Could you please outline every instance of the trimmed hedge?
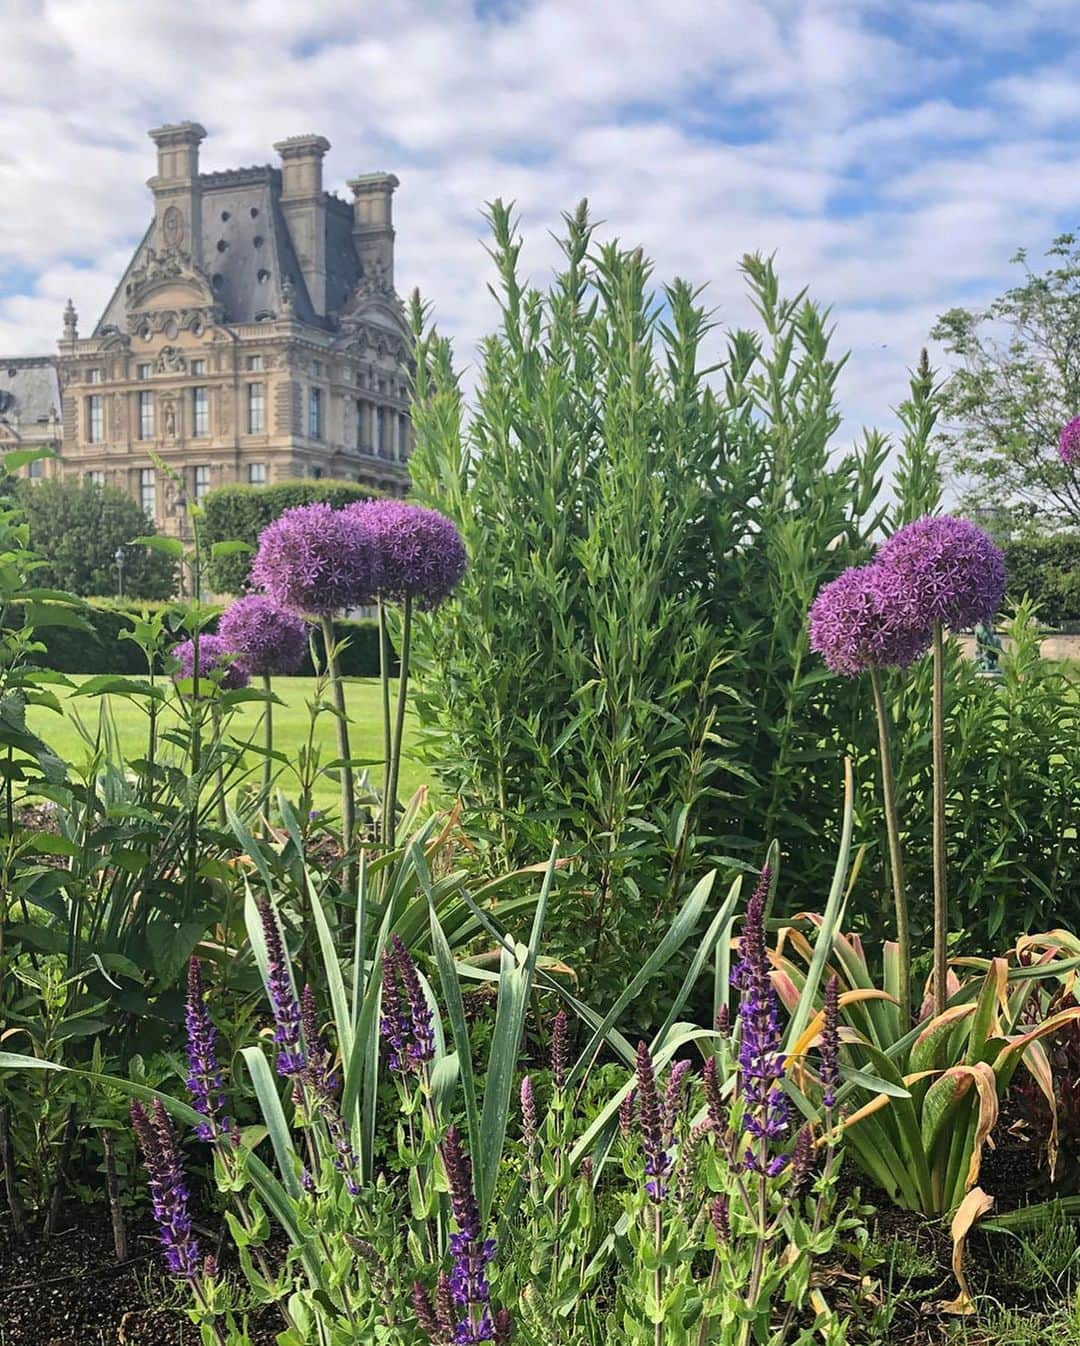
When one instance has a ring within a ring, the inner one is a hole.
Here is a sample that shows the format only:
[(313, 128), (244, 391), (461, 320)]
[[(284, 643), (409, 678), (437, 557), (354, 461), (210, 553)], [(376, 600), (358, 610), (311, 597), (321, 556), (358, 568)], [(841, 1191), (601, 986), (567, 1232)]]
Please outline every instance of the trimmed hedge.
[[(254, 548), (263, 529), (288, 508), (311, 503), (327, 503), (336, 508), (358, 501), (380, 496), (379, 490), (348, 481), (331, 479), (297, 479), (266, 486), (232, 485), (216, 488), (208, 493), (203, 503), (202, 533), (208, 552), (213, 543), (237, 540), (248, 543)], [(252, 554), (242, 553), (206, 563), (206, 578), (209, 586), (215, 593), (236, 594), (245, 590)]]
[[(133, 641), (120, 634), (130, 628), (130, 618), (147, 611), (172, 610), (177, 614), (177, 628), (182, 610), (175, 602), (152, 602), (126, 604), (114, 599), (92, 599), (85, 614), (94, 630), (88, 633), (65, 627), (44, 627), (37, 636), (47, 649), (39, 661), (46, 667), (72, 675), (110, 674), (140, 676), (147, 672), (143, 653)], [(339, 657), (343, 674), (352, 677), (373, 677), (379, 674), (378, 629), (374, 619), (338, 621), (335, 626), (339, 638), (349, 641)], [(308, 655), (297, 676), (312, 676), (314, 671)]]
[(1063, 534), (1057, 536), (1027, 540), (1018, 540), (1005, 543), (1004, 549), (1008, 578), (1008, 597), (1015, 601), (1027, 594), (1038, 604), (1038, 619), (1046, 627), (1061, 629), (1080, 623), (1080, 534)]

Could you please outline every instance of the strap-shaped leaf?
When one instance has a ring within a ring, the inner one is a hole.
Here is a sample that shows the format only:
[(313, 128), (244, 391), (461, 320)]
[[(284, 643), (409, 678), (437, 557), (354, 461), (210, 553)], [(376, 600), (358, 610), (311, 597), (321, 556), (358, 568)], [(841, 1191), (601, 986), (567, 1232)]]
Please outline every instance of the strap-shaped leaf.
[(284, 1115), (276, 1083), (265, 1056), (258, 1047), (245, 1047), (240, 1050), (249, 1072), (270, 1138), (282, 1183), (289, 1195), (299, 1201), (302, 1191), (297, 1170), (298, 1162), (292, 1136)]

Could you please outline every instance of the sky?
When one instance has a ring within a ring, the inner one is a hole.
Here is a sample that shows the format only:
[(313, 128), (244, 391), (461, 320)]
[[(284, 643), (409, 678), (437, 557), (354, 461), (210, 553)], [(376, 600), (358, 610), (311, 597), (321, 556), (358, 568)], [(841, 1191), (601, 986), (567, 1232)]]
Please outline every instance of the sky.
[(1077, 0), (662, 0), (164, 0), (0, 0), (0, 353), (15, 355), (53, 351), (69, 295), (89, 332), (150, 219), (151, 126), (192, 118), (207, 127), (203, 171), (274, 161), (273, 141), (313, 131), (331, 140), (325, 184), (348, 198), (345, 179), (371, 170), (396, 173), (397, 283), (402, 294), (418, 286), (467, 367), (478, 339), (496, 320), (481, 209), (496, 196), (515, 201), (525, 241), (522, 265), (538, 283), (551, 274), (562, 213), (587, 196), (602, 238), (616, 237), (653, 257), (658, 282), (679, 275), (701, 284), (722, 325), (750, 320), (737, 263), (746, 251), (775, 253), (782, 283), (832, 307), (838, 348), (853, 352), (839, 386), (845, 425), (888, 425), (936, 315), (957, 304), (978, 306), (1012, 283), (1010, 257), (1023, 245), (1035, 258), (1080, 215), (1079, 94)]

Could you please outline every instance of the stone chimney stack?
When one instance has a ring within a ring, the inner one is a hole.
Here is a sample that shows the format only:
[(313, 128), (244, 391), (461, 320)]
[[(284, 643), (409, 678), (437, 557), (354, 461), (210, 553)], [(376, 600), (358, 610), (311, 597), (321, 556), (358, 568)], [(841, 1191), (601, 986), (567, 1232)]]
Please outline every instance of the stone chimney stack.
[(392, 194), (400, 182), (395, 175), (377, 172), (349, 180), (348, 185), (354, 193), (354, 216), (353, 235), (355, 247), (363, 269), (363, 279), (377, 291), (393, 292), (394, 232), (392, 221)]
[(201, 196), (199, 182), (199, 145), (206, 136), (206, 130), (196, 122), (184, 122), (158, 128), (148, 133), (158, 149), (158, 173), (147, 182), (155, 196), (155, 216), (154, 249), (159, 252), (176, 251), (190, 255), (196, 265), (201, 265)]
[(280, 204), (300, 265), (313, 308), (318, 315), (326, 314), (326, 208), (323, 192), (322, 159), (331, 146), (325, 137), (314, 135), (291, 137), (273, 145), (281, 157), (282, 187)]

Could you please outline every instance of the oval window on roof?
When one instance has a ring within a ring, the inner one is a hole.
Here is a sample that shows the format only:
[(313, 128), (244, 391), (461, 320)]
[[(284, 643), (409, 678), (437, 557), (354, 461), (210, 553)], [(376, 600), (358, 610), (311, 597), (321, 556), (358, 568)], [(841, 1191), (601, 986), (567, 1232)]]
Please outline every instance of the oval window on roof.
[(228, 243), (224, 239), (220, 239), (217, 244), (217, 251), (220, 253), (224, 253), (228, 247)]
[(259, 213), (258, 207), (252, 206), (250, 209), (250, 215), (252, 219), (258, 218)]
[(219, 273), (215, 273), (212, 278), (212, 285), (215, 290), (219, 290), (223, 287), (224, 281), (223, 276)]
[(260, 268), (257, 273), (257, 280), (261, 283), (268, 282), (270, 275), (269, 271), (264, 268)]
[(221, 212), (221, 218), (222, 222), (227, 222), (230, 218), (230, 213), (227, 209)]
[(255, 235), (253, 240), (253, 244), (255, 248), (259, 248), (263, 246), (264, 238), (260, 235)]

